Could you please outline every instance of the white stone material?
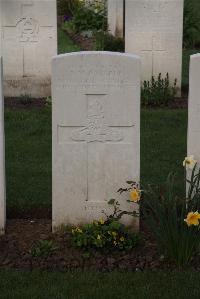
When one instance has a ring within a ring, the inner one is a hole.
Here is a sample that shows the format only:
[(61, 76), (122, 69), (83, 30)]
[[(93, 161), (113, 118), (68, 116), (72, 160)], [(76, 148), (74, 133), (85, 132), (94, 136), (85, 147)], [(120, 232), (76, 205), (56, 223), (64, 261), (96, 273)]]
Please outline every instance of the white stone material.
[(107, 3), (108, 21), (108, 29), (111, 34), (117, 37), (123, 37), (124, 25), (124, 1), (122, 0), (108, 0)]
[[(80, 52), (56, 56), (53, 60), (52, 77), (53, 143), (53, 229), (63, 224), (79, 224), (86, 223), (103, 216), (102, 210), (110, 213), (107, 202), (111, 198), (119, 199), (122, 205), (122, 209), (137, 208), (134, 204), (128, 204), (125, 199), (130, 197), (126, 195), (120, 196), (116, 191), (121, 187), (125, 186), (127, 180), (134, 180), (139, 182), (140, 174), (140, 60), (137, 56), (110, 52)], [(124, 220), (127, 224), (139, 223), (135, 219), (130, 217)]]
[(150, 80), (152, 75), (157, 76), (160, 72), (164, 77), (168, 71), (171, 80), (172, 82), (176, 78), (178, 81), (178, 86), (181, 87), (182, 52), (183, 13), (183, 0), (126, 0), (126, 23), (125, 44), (126, 52), (136, 54), (140, 56), (142, 60), (142, 80)]
[(41, 97), (50, 95), (51, 87), (51, 58), (57, 54), (57, 25), (56, 4), (56, 0), (1, 0), (1, 10), (2, 42), (2, 54), (4, 61), (4, 74), (5, 78), (4, 85), (4, 92), (6, 96), (15, 96), (28, 95), (34, 97)]
[(191, 56), (190, 61), (190, 69), (189, 90), (189, 95), (188, 116), (188, 126), (187, 151), (188, 155), (194, 155), (195, 160), (197, 160), (200, 164), (200, 54), (196, 54)]
[(5, 230), (6, 210), (6, 205), (5, 200), (6, 202), (5, 195), (6, 191), (5, 184), (5, 147), (4, 128), (4, 106), (3, 87), (3, 71), (2, 62), (2, 58), (0, 55), (0, 235), (4, 234)]

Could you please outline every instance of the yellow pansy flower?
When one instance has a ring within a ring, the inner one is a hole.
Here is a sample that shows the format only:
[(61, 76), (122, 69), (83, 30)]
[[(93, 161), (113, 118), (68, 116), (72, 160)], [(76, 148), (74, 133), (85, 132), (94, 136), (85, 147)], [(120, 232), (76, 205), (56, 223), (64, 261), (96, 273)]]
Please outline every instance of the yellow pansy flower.
[(187, 223), (188, 226), (195, 225), (193, 226), (197, 226), (199, 225), (200, 215), (198, 212), (198, 211), (194, 212), (189, 212), (186, 219), (183, 220)]
[(99, 222), (102, 226), (105, 222), (105, 220), (101, 218), (100, 220), (99, 218)]
[(117, 235), (117, 233), (113, 231), (112, 233), (113, 237), (116, 237)]
[(141, 192), (138, 188), (135, 188), (130, 191), (130, 195), (131, 201), (136, 202), (138, 202), (140, 200)]
[(123, 242), (124, 242), (125, 238), (122, 236), (121, 238), (120, 236), (120, 241)]
[(101, 238), (101, 236), (99, 234), (97, 237), (97, 240), (100, 240)]
[(81, 230), (78, 226), (76, 229), (76, 230), (78, 233), (82, 233), (82, 228)]
[(191, 155), (187, 157), (186, 156), (183, 162), (183, 166), (187, 168), (185, 169), (191, 169), (192, 170), (197, 162), (198, 161), (194, 160), (194, 156), (192, 155)]

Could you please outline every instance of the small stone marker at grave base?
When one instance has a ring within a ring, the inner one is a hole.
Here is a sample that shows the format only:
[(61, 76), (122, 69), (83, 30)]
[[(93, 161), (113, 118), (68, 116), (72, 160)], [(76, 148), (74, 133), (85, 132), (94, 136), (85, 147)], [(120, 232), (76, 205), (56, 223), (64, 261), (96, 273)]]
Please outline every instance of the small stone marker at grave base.
[(4, 61), (4, 94), (7, 96), (15, 96), (28, 95), (32, 97), (43, 97), (51, 95), (51, 57), (57, 54), (57, 25), (56, 4), (56, 0), (1, 0), (1, 8), (2, 45), (1, 50)]
[(195, 161), (196, 159), (199, 163), (200, 161), (200, 54), (196, 54), (191, 56), (190, 61), (190, 69), (189, 90), (189, 94), (188, 115), (188, 128), (187, 149), (188, 155), (194, 155)]
[[(134, 209), (134, 203), (129, 205), (126, 201), (128, 194), (121, 196), (116, 191), (126, 185), (126, 180), (134, 180), (139, 183), (140, 163), (140, 60), (137, 56), (110, 52), (80, 52), (56, 56), (53, 60), (52, 79), (53, 139), (53, 230), (63, 224), (69, 224), (73, 225), (87, 223), (104, 216), (102, 210), (110, 214), (110, 209), (106, 201), (112, 198), (120, 199), (122, 209)], [(138, 225), (138, 220), (130, 217), (124, 219), (125, 223)]]
[(6, 211), (5, 206), (6, 206), (5, 201), (5, 153), (5, 147), (4, 128), (4, 106), (3, 87), (3, 83), (2, 58), (0, 55), (0, 235), (4, 234), (5, 228)]
[(160, 72), (164, 78), (168, 71), (172, 84), (175, 78), (178, 80), (177, 86), (181, 88), (182, 48), (183, 22), (183, 0), (126, 0), (126, 5), (125, 20), (126, 24), (125, 43), (126, 52), (136, 54), (140, 56), (142, 61), (142, 80), (150, 80), (152, 75), (157, 77)]

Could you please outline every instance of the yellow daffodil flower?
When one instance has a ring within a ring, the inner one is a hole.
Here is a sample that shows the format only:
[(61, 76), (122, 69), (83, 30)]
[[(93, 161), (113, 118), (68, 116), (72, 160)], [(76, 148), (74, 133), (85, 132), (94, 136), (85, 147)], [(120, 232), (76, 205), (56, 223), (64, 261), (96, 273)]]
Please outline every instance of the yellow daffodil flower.
[(188, 226), (195, 225), (193, 226), (197, 226), (199, 225), (200, 217), (200, 213), (199, 215), (198, 211), (194, 212), (189, 212), (186, 219), (183, 220), (187, 223)]
[(183, 162), (183, 166), (187, 168), (185, 169), (191, 169), (192, 170), (197, 162), (198, 161), (194, 160), (194, 156), (192, 155), (191, 155), (187, 157), (186, 156)]
[(138, 202), (140, 199), (141, 195), (141, 191), (139, 189), (135, 188), (130, 191), (130, 195), (131, 201), (136, 202)]
[(116, 247), (117, 243), (116, 240), (115, 242), (114, 240), (113, 243)]

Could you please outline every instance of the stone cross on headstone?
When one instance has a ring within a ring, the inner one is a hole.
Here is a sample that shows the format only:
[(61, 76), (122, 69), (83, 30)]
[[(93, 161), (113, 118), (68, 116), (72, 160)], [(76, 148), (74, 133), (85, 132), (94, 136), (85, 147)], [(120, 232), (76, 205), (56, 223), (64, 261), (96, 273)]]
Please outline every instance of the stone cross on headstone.
[(0, 55), (0, 235), (4, 234), (5, 230), (6, 212), (6, 200), (5, 195), (6, 191), (5, 182), (5, 146), (4, 127), (4, 105), (3, 86), (3, 73), (2, 58)]
[[(120, 199), (116, 191), (130, 179), (139, 181), (139, 134), (140, 103), (139, 99), (140, 85), (140, 62), (137, 56), (106, 52), (82, 52), (57, 56), (53, 60), (52, 92), (53, 98), (53, 229), (64, 223), (75, 224), (86, 223), (103, 216), (102, 209), (109, 214), (110, 210), (107, 203), (110, 198), (118, 198), (125, 209), (130, 209), (125, 199)], [(125, 219), (130, 224), (133, 219)]]
[(161, 73), (164, 78), (168, 72), (169, 76), (170, 82), (172, 85), (177, 78), (177, 87), (181, 88), (182, 49), (183, 23), (183, 0), (126, 0), (125, 13), (125, 51), (128, 53), (132, 53), (141, 56), (142, 64), (142, 80), (150, 80), (153, 74), (156, 78)]
[(155, 73), (156, 63), (157, 56), (160, 54), (164, 54), (165, 51), (166, 53), (166, 49), (163, 43), (158, 43), (158, 38), (156, 36), (152, 35), (150, 43), (147, 44), (151, 46), (149, 48), (147, 45), (146, 49), (142, 49), (141, 52), (143, 58), (145, 56), (143, 55), (148, 55), (148, 59), (150, 57), (149, 65), (150, 64), (151, 64), (150, 71), (151, 71), (151, 75), (152, 77)]
[(51, 38), (53, 33), (52, 31), (53, 27), (51, 24), (43, 24), (41, 19), (37, 20), (33, 13), (34, 9), (34, 4), (31, 0), (29, 3), (25, 2), (21, 2), (20, 12), (21, 12), (17, 19), (15, 23), (14, 23), (8, 19), (4, 25), (3, 23), (3, 39), (8, 41), (14, 39), (16, 43), (21, 43), (23, 56), (23, 76), (30, 76), (32, 71), (34, 67), (29, 67), (30, 61), (29, 52), (34, 52), (37, 46), (35, 43), (38, 43), (39, 39), (45, 34), (45, 38)]
[(0, 0), (0, 7), (1, 16), (0, 23), (0, 33), (2, 37), (1, 42), (2, 42), (1, 51), (4, 61), (4, 94), (8, 97), (14, 97), (24, 95), (28, 95), (35, 98), (49, 96), (51, 91), (51, 58), (57, 54), (57, 25), (56, 4), (56, 0)]

